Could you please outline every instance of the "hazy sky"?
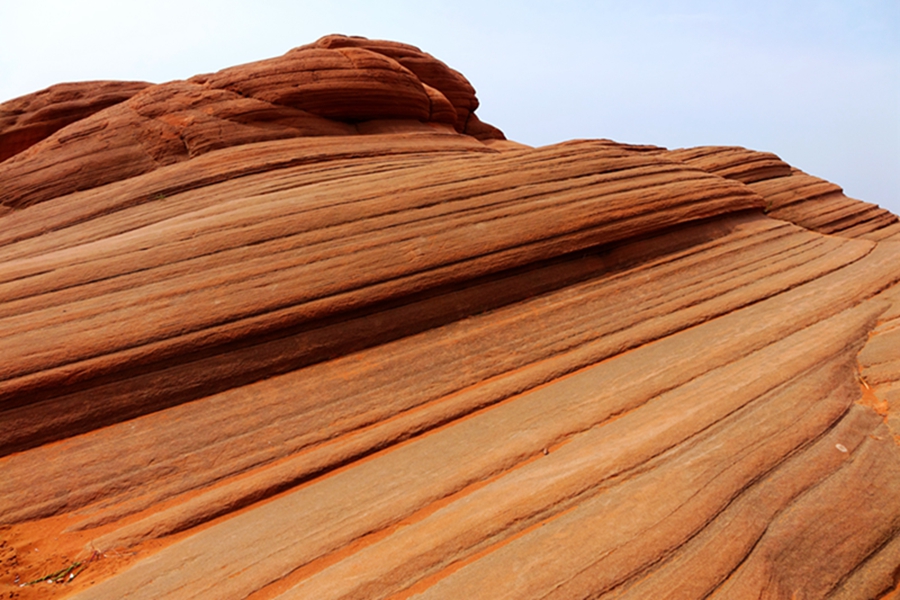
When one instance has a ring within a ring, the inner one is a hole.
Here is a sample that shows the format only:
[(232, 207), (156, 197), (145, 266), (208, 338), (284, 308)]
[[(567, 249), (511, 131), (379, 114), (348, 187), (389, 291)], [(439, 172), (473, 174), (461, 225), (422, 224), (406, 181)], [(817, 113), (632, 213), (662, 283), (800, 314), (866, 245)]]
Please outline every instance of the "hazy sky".
[(164, 82), (276, 55), (332, 32), (396, 40), (416, 45), (467, 75), (481, 98), (480, 118), (501, 128), (511, 140), (540, 145), (576, 138), (609, 138), (624, 142), (656, 144), (670, 148), (710, 144), (737, 145), (774, 152), (794, 166), (842, 185), (848, 195), (879, 204), (900, 214), (900, 0), (686, 0), (508, 1), (350, 0), (329, 2), (266, 0), (0, 0), (0, 102), (59, 82), (95, 79), (125, 79)]

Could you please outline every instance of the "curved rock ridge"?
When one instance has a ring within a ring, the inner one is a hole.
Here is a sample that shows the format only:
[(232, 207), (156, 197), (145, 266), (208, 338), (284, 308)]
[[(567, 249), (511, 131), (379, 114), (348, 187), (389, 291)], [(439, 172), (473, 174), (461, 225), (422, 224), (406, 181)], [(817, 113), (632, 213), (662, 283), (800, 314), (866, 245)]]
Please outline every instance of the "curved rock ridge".
[[(361, 48), (378, 53), (393, 59), (412, 72), (430, 89), (436, 90), (451, 103), (456, 118), (453, 122), (457, 131), (464, 133), (481, 132), (482, 127), (474, 113), (479, 104), (473, 87), (463, 75), (430, 56), (422, 53), (417, 47), (390, 41), (370, 40), (365, 38), (332, 35), (321, 38), (311, 46), (319, 48)], [(294, 52), (302, 51), (302, 47)]]
[(789, 221), (821, 233), (878, 239), (900, 233), (897, 216), (876, 205), (846, 197), (839, 186), (791, 167), (772, 153), (753, 151), (738, 147), (702, 147), (672, 151), (670, 155), (688, 164), (718, 175), (743, 182), (766, 199), (766, 212), (772, 217)]
[[(5, 132), (0, 119), (0, 134), (11, 138), (7, 160), (0, 162), (0, 180), (4, 181), (0, 206), (19, 208), (80, 190), (89, 189), (143, 174), (173, 163), (187, 160), (215, 149), (269, 140), (309, 136), (351, 135), (413, 129), (454, 131), (483, 139), (505, 139), (501, 131), (479, 121), (473, 113), (478, 104), (473, 88), (463, 76), (413, 46), (332, 35), (279, 57), (225, 69), (216, 73), (154, 86), (116, 82), (73, 84), (64, 89), (53, 89), (3, 104), (12, 115), (42, 102), (51, 104), (31, 117), (43, 126), (47, 121), (46, 112), (63, 112), (67, 121), (52, 121), (58, 131), (44, 127), (18, 145), (13, 137), (30, 131), (16, 121)], [(78, 113), (67, 97), (88, 87), (96, 88)]]
[(68, 125), (115, 104), (122, 102), (152, 84), (144, 82), (99, 81), (57, 84), (41, 91), (11, 100), (0, 105), (0, 162), (24, 150)]
[[(84, 223), (0, 249), (8, 258), (0, 275), (0, 308), (8, 345), (0, 372), (0, 401), (7, 411), (0, 427), (0, 452), (8, 452), (188, 400), (217, 388), (251, 381), (265, 370), (287, 369), (321, 357), (326, 348), (306, 346), (336, 314), (365, 310), (436, 287), (447, 286), (696, 220), (761, 207), (760, 198), (741, 185), (676, 165), (586, 141), (522, 153), (462, 152), (447, 156), (371, 156), (362, 168), (335, 169), (333, 161), (280, 169), (278, 189), (266, 192), (260, 188), (274, 173), (226, 181), (121, 210), (92, 222), (92, 228), (108, 221), (103, 238), (78, 245)], [(356, 323), (343, 334), (329, 333), (331, 353), (362, 342)], [(282, 347), (289, 332), (294, 350), (269, 357), (263, 347)], [(296, 157), (297, 145), (283, 144), (278, 150)], [(92, 401), (99, 385), (104, 389), (102, 406)], [(159, 369), (174, 360), (187, 364), (165, 368), (162, 385)], [(222, 363), (228, 374), (200, 366)], [(359, 152), (355, 142), (347, 140), (342, 150)], [(382, 145), (395, 144), (396, 135), (381, 140)], [(171, 368), (185, 372), (173, 378)], [(173, 179), (160, 169), (158, 176)]]
[(0, 164), (6, 213), (0, 216), (0, 593), (15, 598), (334, 599), (369, 598), (661, 598), (682, 599), (893, 598), (900, 592), (900, 237), (894, 216), (843, 196), (838, 187), (805, 175), (770, 153), (720, 147), (671, 150), (599, 140), (579, 140), (537, 148), (516, 144), (477, 120), (475, 92), (462, 75), (411, 45), (329, 35), (280, 57), (171, 83), (150, 86), (74, 122)]

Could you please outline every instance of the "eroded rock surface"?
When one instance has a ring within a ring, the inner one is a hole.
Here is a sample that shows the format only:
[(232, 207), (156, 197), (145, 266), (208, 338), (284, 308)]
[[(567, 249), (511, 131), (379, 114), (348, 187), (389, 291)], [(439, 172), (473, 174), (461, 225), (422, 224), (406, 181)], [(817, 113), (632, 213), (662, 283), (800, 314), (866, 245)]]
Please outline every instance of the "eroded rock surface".
[(900, 563), (900, 345), (900, 229), (896, 217), (788, 165), (773, 154), (719, 147), (674, 150), (591, 139), (531, 149), (477, 120), (475, 91), (462, 75), (411, 45), (330, 35), (274, 59), (140, 89), (83, 116), (0, 162), (0, 331), (0, 565), (0, 590), (20, 597), (131, 598), (886, 598), (897, 592)]
[(124, 101), (151, 84), (143, 82), (94, 81), (90, 82), (64, 83), (0, 104), (0, 162), (19, 153), (68, 125), (106, 108)]

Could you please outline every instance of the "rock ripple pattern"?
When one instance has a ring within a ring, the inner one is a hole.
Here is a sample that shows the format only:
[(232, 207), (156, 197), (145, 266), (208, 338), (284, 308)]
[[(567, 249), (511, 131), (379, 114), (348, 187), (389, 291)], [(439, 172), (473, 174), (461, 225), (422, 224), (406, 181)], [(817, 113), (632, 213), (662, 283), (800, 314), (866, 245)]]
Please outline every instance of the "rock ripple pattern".
[(900, 575), (900, 229), (897, 217), (765, 153), (734, 147), (675, 149), (585, 139), (531, 149), (477, 119), (475, 90), (461, 74), (412, 45), (333, 35), (274, 58), (170, 83), (92, 82), (65, 84), (0, 105), (0, 410), (0, 593), (12, 598), (143, 599), (601, 598), (606, 599), (897, 598)]

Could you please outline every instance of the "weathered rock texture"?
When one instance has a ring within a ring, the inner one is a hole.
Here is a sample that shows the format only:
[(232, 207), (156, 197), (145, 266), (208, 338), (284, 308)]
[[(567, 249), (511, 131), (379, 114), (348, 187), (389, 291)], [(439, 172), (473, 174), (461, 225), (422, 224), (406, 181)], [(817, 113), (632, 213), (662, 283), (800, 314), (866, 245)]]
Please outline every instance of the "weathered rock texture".
[(57, 84), (45, 90), (0, 104), (0, 162), (19, 153), (64, 127), (108, 107), (126, 100), (151, 84), (140, 82), (93, 81), (87, 82)]
[(731, 147), (702, 147), (673, 151), (670, 155), (690, 165), (724, 177), (742, 182), (765, 198), (767, 214), (775, 218), (792, 222), (814, 231), (851, 237), (869, 237), (876, 240), (897, 233), (897, 216), (875, 205), (847, 198), (839, 186), (793, 168), (772, 154)]
[[(418, 49), (397, 43), (331, 36), (276, 58), (164, 85), (72, 84), (84, 100), (80, 114), (47, 91), (2, 106), (56, 105), (74, 120), (53, 132), (49, 124), (0, 163), (0, 349), (0, 580), (11, 597), (142, 598), (879, 598), (896, 594), (900, 569), (900, 232), (895, 215), (844, 196), (838, 187), (795, 170), (773, 155), (736, 148), (667, 149), (594, 140), (528, 149), (477, 120), (475, 91), (460, 74)], [(67, 584), (27, 583), (74, 565)]]

